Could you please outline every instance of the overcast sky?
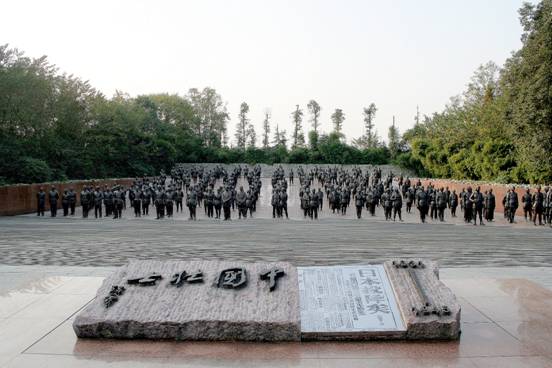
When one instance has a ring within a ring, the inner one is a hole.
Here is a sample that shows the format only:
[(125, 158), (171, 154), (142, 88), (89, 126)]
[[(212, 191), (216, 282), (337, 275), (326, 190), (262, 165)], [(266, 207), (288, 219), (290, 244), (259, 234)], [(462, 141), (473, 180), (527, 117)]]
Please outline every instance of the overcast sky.
[[(250, 106), (250, 115), (260, 137), (264, 110), (271, 109), (274, 124), (292, 133), (291, 114), (297, 103), (305, 110), (309, 99), (316, 99), (322, 107), (322, 130), (331, 131), (330, 115), (335, 108), (342, 108), (346, 116), (344, 132), (349, 139), (363, 134), (362, 108), (373, 102), (377, 105), (376, 125), (380, 135), (385, 139), (394, 114), (401, 132), (412, 126), (417, 104), (424, 115), (441, 110), (452, 96), (463, 91), (472, 73), (479, 65), (491, 60), (501, 65), (521, 44), (517, 10), (522, 4), (521, 0), (450, 0), (268, 1), (197, 0), (193, 1), (130, 1), (18, 0), (3, 2), (0, 26), (0, 43), (19, 48), (32, 57), (46, 56), (63, 71), (82, 77), (109, 97), (117, 89), (132, 95), (166, 92), (185, 95), (189, 88), (210, 86), (216, 89), (227, 103), (231, 118), (229, 129), (232, 140), (240, 103), (246, 101)], [(306, 120), (303, 125), (306, 134), (311, 127)]]

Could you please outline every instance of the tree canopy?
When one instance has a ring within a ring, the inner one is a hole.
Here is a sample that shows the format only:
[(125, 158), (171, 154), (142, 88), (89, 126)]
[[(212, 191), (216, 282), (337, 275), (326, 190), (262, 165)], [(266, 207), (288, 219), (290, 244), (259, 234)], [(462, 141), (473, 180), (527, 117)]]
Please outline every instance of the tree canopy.
[[(185, 95), (169, 94), (152, 94), (133, 97), (119, 91), (109, 99), (80, 78), (61, 72), (44, 57), (32, 58), (7, 45), (0, 46), (0, 184), (56, 180), (154, 175), (161, 170), (167, 171), (177, 162), (259, 163), (380, 164), (395, 162), (424, 176), (506, 182), (550, 183), (552, 179), (552, 0), (541, 0), (537, 5), (524, 4), (519, 13), (523, 29), (521, 49), (512, 54), (501, 68), (491, 61), (478, 68), (462, 94), (452, 98), (444, 110), (422, 118), (417, 111), (414, 126), (401, 136), (395, 123), (390, 127), (387, 146), (379, 139), (374, 125), (377, 109), (373, 102), (357, 114), (364, 120), (365, 133), (348, 144), (342, 132), (346, 112), (336, 108), (330, 117), (334, 129), (329, 135), (320, 131), (322, 107), (314, 100), (307, 101), (306, 112), (313, 129), (308, 132), (308, 146), (303, 131), (303, 109), (297, 104), (291, 115), (292, 128), (289, 148), (287, 134), (266, 111), (262, 125), (262, 147), (257, 147), (257, 136), (249, 115), (249, 104), (242, 102), (236, 125), (236, 147), (229, 146), (227, 126), (230, 120), (225, 101), (214, 88), (190, 89)], [(354, 122), (356, 112), (347, 112), (347, 117)]]
[(474, 74), (464, 93), (451, 99), (444, 111), (429, 116), (405, 133), (404, 138), (412, 151), (400, 158), (405, 166), (418, 169), (431, 176), (506, 182), (549, 183), (552, 179), (552, 0), (543, 0), (536, 5), (525, 3), (519, 12), (523, 33), (521, 37), (523, 47), (511, 56), (502, 68), (491, 62), (481, 66)]
[[(262, 148), (256, 147), (256, 134), (249, 116), (249, 105), (245, 102), (241, 104), (235, 135), (237, 146), (232, 148), (228, 144), (227, 126), (230, 119), (225, 102), (214, 88), (190, 89), (186, 95), (156, 94), (133, 97), (119, 91), (111, 98), (107, 98), (85, 81), (62, 73), (44, 57), (34, 59), (26, 56), (19, 50), (0, 45), (0, 183), (20, 183), (75, 179), (137, 176), (158, 174), (162, 170), (168, 171), (177, 162), (261, 163), (298, 162), (321, 163), (387, 163), (390, 156), (384, 147), (371, 150), (362, 150), (348, 146), (333, 135), (317, 137), (314, 146), (305, 147), (302, 126), (302, 111), (298, 105), (292, 115), (294, 126), (292, 148), (288, 147), (287, 131), (274, 127), (274, 142), (269, 142), (270, 114), (266, 112), (263, 124)], [(311, 101), (309, 109), (314, 119), (318, 119), (320, 106)]]

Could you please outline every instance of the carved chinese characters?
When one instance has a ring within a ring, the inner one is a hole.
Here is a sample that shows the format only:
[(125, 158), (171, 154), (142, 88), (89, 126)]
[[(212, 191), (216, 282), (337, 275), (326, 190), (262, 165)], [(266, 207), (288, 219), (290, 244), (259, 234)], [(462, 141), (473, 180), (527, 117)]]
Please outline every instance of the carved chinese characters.
[[(227, 289), (240, 289), (246, 287), (248, 283), (248, 274), (246, 268), (242, 267), (236, 267), (232, 268), (224, 269), (218, 273), (213, 286), (218, 288)], [(196, 284), (204, 282), (204, 273), (200, 270), (189, 274), (185, 269), (173, 274), (170, 278), (168, 285), (173, 287), (180, 288), (187, 284)], [(127, 278), (127, 284), (148, 287), (157, 286), (159, 281), (165, 279), (162, 275), (156, 272), (152, 272), (142, 276)], [(278, 279), (285, 275), (284, 270), (279, 268), (272, 268), (259, 273), (260, 280), (267, 281), (269, 292), (273, 292), (276, 288)], [(108, 308), (116, 302), (126, 289), (124, 287), (114, 286), (107, 297), (105, 297), (104, 302), (105, 307)]]
[(331, 333), (365, 331), (401, 331), (405, 329), (392, 289), (384, 269), (380, 266), (331, 266), (329, 267), (311, 267), (299, 268), (299, 289), (301, 297), (301, 315), (302, 331), (308, 333)]

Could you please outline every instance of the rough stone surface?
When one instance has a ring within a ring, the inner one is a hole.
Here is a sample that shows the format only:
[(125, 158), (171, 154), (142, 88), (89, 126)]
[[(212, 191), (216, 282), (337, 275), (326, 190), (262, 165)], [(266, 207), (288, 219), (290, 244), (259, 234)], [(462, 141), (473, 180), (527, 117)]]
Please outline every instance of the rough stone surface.
[[(415, 258), (415, 262), (421, 261), (426, 267), (413, 269), (417, 275), (422, 292), (419, 292), (415, 282), (407, 269), (395, 267), (391, 261), (385, 262), (384, 265), (392, 285), (407, 328), (406, 338), (416, 340), (428, 339), (445, 340), (459, 339), (460, 333), (460, 322), (461, 308), (455, 296), (450, 289), (439, 280), (438, 266), (436, 262)], [(412, 307), (421, 308), (426, 301), (422, 294), (429, 296), (431, 303), (437, 307), (447, 306), (451, 312), (448, 316), (440, 315), (417, 316)]]
[[(133, 261), (119, 269), (104, 281), (95, 298), (75, 319), (73, 327), (78, 337), (133, 338), (194, 340), (296, 341), (300, 340), (299, 301), (297, 271), (291, 264), (282, 262), (271, 263), (261, 262), (249, 263), (239, 262), (189, 260), (191, 261)], [(221, 271), (232, 267), (244, 267), (248, 271), (248, 285), (239, 289), (226, 289), (215, 287), (214, 284)], [(170, 284), (171, 275), (185, 270), (190, 273), (201, 269), (204, 276), (204, 282), (200, 284), (184, 284), (180, 289)], [(286, 275), (278, 279), (277, 288), (270, 293), (268, 282), (260, 280), (260, 273), (274, 267), (284, 269)], [(154, 286), (127, 285), (127, 279), (149, 275), (154, 272), (160, 274), (164, 277)], [(107, 309), (102, 302), (114, 285), (125, 286), (126, 290), (117, 302)]]

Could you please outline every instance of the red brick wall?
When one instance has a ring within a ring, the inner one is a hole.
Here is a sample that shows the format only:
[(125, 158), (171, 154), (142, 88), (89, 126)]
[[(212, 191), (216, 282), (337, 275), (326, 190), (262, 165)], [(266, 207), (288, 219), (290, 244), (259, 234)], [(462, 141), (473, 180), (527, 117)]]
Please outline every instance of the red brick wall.
[[(77, 205), (80, 205), (80, 192), (84, 186), (102, 186), (106, 185), (111, 186), (118, 184), (129, 187), (134, 179), (126, 178), (121, 179), (89, 180), (78, 181), (58, 182), (35, 184), (22, 184), (16, 185), (0, 186), (0, 216), (25, 214), (36, 212), (37, 208), (36, 196), (41, 185), (47, 194), (53, 184), (60, 194), (60, 199), (57, 206), (61, 208), (61, 195), (65, 189), (73, 188), (77, 194)], [(46, 198), (46, 211), (49, 211), (49, 202)]]
[[(450, 191), (455, 190), (459, 194), (462, 190), (464, 188), (471, 186), (474, 191), (479, 186), (483, 194), (487, 190), (492, 189), (496, 199), (496, 212), (504, 212), (502, 200), (507, 191), (513, 185), (509, 184), (490, 184), (475, 182), (465, 182), (443, 179), (419, 179), (425, 188), (430, 182), (437, 188), (444, 187), (448, 187)], [(521, 199), (525, 191), (528, 186), (524, 185), (514, 185), (519, 199), (519, 205), (516, 215), (523, 215)], [(411, 179), (413, 184), (416, 183), (417, 179)], [(533, 192), (532, 188), (531, 192)]]

